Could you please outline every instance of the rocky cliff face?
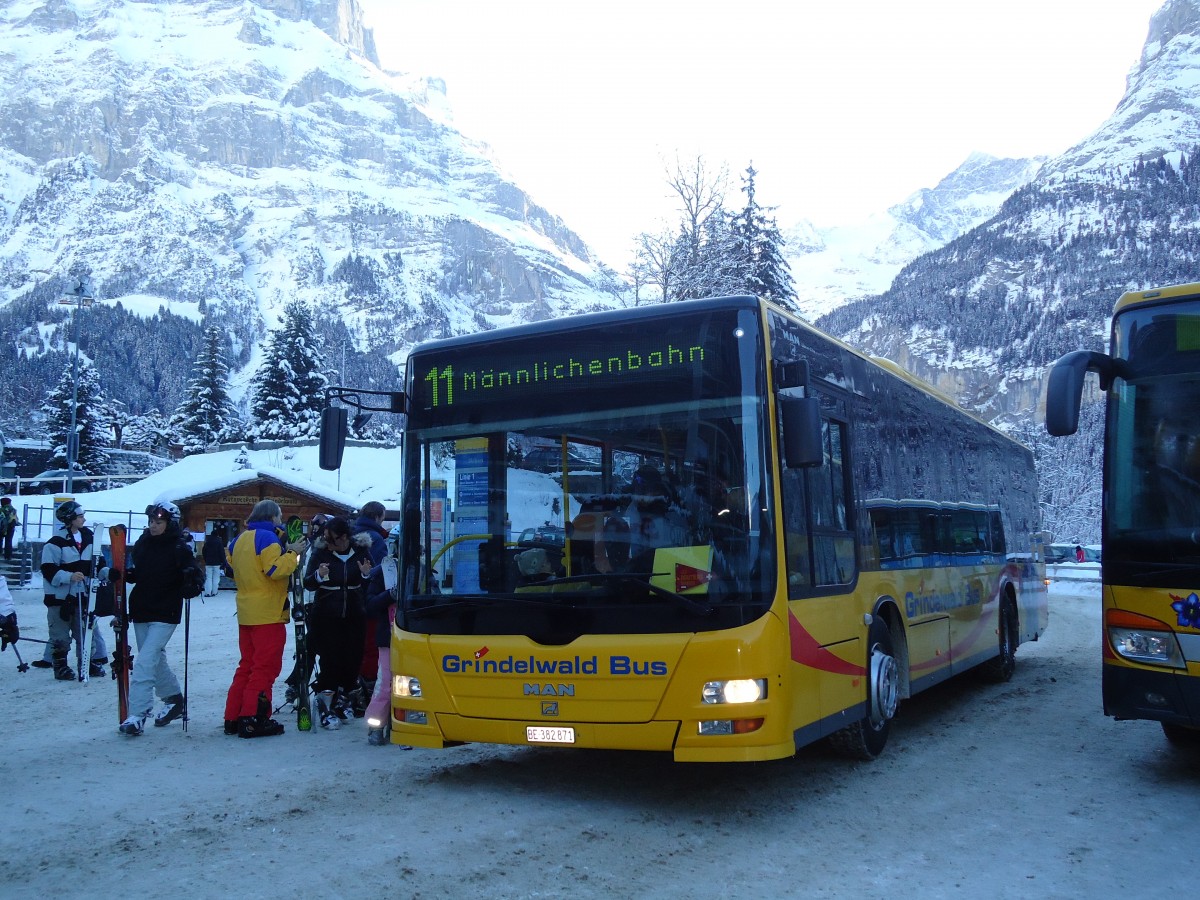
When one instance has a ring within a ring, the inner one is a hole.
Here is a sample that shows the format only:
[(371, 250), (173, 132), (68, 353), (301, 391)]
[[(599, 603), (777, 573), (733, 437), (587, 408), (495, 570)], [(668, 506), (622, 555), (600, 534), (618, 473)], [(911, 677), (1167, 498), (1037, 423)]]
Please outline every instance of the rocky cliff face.
[(355, 342), (401, 356), (414, 341), (610, 304), (588, 249), (577, 235), (502, 174), (485, 148), (456, 132), (441, 84), (382, 72), (357, 0), (78, 0), (0, 1), (0, 79), (8, 88), (0, 99), (0, 305), (26, 295), (44, 280), (86, 269), (103, 300), (153, 296), (174, 310), (222, 323), (238, 336), (244, 361), (285, 300), (300, 296), (347, 323)]

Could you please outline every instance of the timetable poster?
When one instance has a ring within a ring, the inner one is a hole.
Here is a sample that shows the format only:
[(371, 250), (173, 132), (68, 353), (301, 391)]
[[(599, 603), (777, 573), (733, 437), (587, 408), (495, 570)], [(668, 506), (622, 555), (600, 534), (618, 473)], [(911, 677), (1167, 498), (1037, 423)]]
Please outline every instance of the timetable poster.
[[(484, 437), (457, 440), (455, 444), (455, 537), (474, 534), (488, 535), (488, 439)], [(455, 593), (474, 592), (479, 591), (479, 548), (484, 540), (464, 542), (457, 545), (453, 567)]]

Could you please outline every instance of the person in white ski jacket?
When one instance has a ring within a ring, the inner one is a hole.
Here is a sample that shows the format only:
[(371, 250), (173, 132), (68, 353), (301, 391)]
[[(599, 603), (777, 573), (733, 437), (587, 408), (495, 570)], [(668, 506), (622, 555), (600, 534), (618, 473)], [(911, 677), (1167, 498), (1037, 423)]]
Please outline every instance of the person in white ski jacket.
[(8, 643), (16, 643), (20, 635), (14, 602), (5, 577), (0, 574), (0, 639), (3, 643), (3, 649), (7, 648)]
[[(82, 506), (77, 501), (65, 501), (54, 511), (60, 526), (43, 546), (40, 569), (44, 586), (44, 604), (47, 608), (48, 646), (56, 680), (74, 680), (76, 676), (67, 661), (71, 640), (75, 641), (79, 658), (83, 659), (89, 649), (84, 646), (83, 624), (79, 612), (90, 578), (101, 573), (93, 573), (93, 531), (85, 526), (86, 517)], [(98, 628), (93, 628), (89, 675), (93, 677), (104, 676), (108, 652), (103, 636)]]

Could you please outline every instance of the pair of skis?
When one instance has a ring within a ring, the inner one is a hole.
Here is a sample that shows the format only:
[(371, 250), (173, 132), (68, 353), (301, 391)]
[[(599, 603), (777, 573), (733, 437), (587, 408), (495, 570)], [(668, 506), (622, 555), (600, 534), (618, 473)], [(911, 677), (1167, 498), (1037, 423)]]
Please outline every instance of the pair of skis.
[(130, 653), (128, 638), (127, 604), (125, 574), (126, 568), (126, 528), (122, 523), (108, 528), (112, 566), (121, 573), (112, 583), (114, 594), (115, 612), (112, 625), (115, 637), (111, 666), (112, 678), (117, 681), (119, 723), (123, 723), (128, 715), (129, 679), (134, 656)]
[[(313, 699), (310, 688), (313, 666), (313, 655), (311, 651), (308, 631), (307, 610), (304, 603), (303, 573), (307, 551), (301, 557), (296, 569), (291, 576), (290, 584), (292, 617), (294, 626), (296, 663), (293, 674), (297, 682), (294, 686), (296, 695), (294, 703), (299, 731), (314, 731), (314, 718)], [(291, 545), (305, 537), (304, 523), (298, 516), (292, 516), (286, 522), (286, 542)]]
[(91, 552), (91, 565), (86, 588), (79, 597), (76, 605), (78, 637), (75, 642), (78, 681), (86, 683), (90, 681), (90, 670), (94, 656), (95, 634), (96, 604), (100, 579), (98, 574), (104, 563), (100, 538), (104, 525), (97, 524), (92, 527)]

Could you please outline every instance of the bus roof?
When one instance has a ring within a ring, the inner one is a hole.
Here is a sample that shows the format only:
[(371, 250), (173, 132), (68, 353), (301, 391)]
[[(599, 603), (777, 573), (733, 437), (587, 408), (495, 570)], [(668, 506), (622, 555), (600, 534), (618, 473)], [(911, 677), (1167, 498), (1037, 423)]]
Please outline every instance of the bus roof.
[(757, 309), (761, 301), (751, 296), (741, 295), (701, 299), (617, 309), (550, 319), (464, 335), (459, 335), (422, 342), (411, 350), (410, 356), (432, 351), (483, 344), (516, 336), (554, 335), (615, 321), (625, 322), (701, 312), (707, 309)]
[(1117, 301), (1114, 308), (1114, 315), (1129, 306), (1143, 303), (1160, 301), (1170, 299), (1179, 299), (1191, 296), (1200, 296), (1200, 283), (1194, 282), (1146, 290), (1126, 292)]

